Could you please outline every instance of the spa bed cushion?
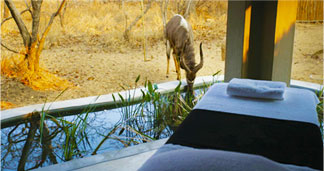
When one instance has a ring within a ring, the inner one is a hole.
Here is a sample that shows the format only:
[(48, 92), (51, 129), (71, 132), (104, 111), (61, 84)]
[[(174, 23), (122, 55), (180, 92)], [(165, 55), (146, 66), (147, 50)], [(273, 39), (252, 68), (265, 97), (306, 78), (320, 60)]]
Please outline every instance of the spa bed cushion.
[[(162, 148), (169, 145), (178, 145), (182, 147), (195, 148), (195, 150), (208, 150), (206, 151), (177, 151), (179, 155), (181, 154), (189, 157), (187, 162), (191, 160), (190, 156), (196, 152), (197, 155), (223, 155), (223, 151), (230, 152), (234, 152), (238, 154), (252, 155), (252, 158), (247, 157), (248, 161), (242, 161), (243, 163), (258, 160), (270, 168), (280, 166), (276, 164), (280, 164), (291, 167), (323, 170), (323, 144), (318, 122), (317, 117), (316, 107), (318, 100), (314, 93), (307, 90), (291, 88), (285, 88), (284, 100), (278, 100), (260, 99), (230, 96), (226, 93), (227, 83), (220, 83), (212, 86), (194, 108)], [(197, 164), (205, 160), (215, 162), (213, 158), (208, 157), (198, 159)], [(144, 166), (149, 165), (152, 160), (150, 159)], [(159, 151), (152, 158), (159, 156)], [(213, 149), (215, 153), (207, 151)], [(178, 156), (172, 153), (167, 155)]]

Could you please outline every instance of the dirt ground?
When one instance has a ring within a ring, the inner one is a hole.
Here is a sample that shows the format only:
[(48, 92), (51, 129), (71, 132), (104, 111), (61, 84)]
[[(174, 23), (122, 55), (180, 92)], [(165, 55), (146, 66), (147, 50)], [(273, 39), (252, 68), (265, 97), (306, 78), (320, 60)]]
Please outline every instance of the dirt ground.
[[(177, 79), (172, 58), (170, 62), (170, 77), (166, 79), (166, 62), (165, 47), (162, 41), (152, 45), (148, 45), (146, 54), (150, 61), (144, 62), (143, 52), (141, 48), (121, 48), (118, 50), (111, 50), (108, 44), (104, 43), (104, 38), (100, 36), (80, 37), (68, 37), (57, 42), (43, 51), (41, 58), (41, 64), (53, 73), (70, 81), (77, 87), (69, 89), (60, 96), (57, 100), (62, 100), (101, 95), (119, 91), (124, 88), (133, 88), (135, 79), (139, 74), (141, 77), (139, 84), (140, 86), (146, 79), (156, 83), (164, 82)], [(314, 56), (313, 54), (323, 49), (323, 24), (314, 24), (298, 23), (296, 27), (294, 52), (292, 74), (292, 79), (306, 81), (323, 84), (323, 51)], [(54, 101), (60, 92), (56, 91), (36, 91), (12, 79), (1, 76), (1, 101), (11, 102), (17, 107)], [(221, 50), (220, 52), (221, 39), (203, 41), (204, 59), (204, 67), (198, 72), (198, 76), (211, 75), (221, 70), (224, 75), (224, 61), (221, 60)], [(195, 48), (198, 49), (199, 41), (196, 41)], [(184, 78), (184, 72), (182, 69), (182, 78)], [(198, 61), (198, 51), (196, 51)]]

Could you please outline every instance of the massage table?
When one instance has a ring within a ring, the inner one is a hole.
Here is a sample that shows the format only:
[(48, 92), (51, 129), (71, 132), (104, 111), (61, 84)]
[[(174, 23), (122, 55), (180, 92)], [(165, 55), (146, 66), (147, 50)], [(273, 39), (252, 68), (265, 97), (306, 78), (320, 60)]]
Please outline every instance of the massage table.
[(283, 96), (283, 100), (277, 100), (257, 98), (252, 98), (228, 95), (227, 91), (228, 83), (217, 83), (210, 88), (164, 145), (142, 166), (140, 170), (323, 170), (323, 143), (318, 121), (317, 116), (316, 107), (318, 100), (315, 94), (309, 90), (293, 88), (285, 88)]

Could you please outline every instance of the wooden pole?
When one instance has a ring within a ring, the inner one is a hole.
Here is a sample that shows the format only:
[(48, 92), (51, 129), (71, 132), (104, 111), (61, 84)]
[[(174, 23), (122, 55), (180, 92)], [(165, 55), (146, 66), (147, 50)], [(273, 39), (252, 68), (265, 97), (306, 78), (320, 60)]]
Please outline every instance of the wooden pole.
[(143, 33), (143, 48), (144, 58), (144, 62), (145, 62), (147, 61), (146, 56), (146, 45), (145, 30), (145, 22), (144, 7), (144, 3), (143, 1), (145, 0), (141, 0), (141, 9), (143, 18), (142, 19)]

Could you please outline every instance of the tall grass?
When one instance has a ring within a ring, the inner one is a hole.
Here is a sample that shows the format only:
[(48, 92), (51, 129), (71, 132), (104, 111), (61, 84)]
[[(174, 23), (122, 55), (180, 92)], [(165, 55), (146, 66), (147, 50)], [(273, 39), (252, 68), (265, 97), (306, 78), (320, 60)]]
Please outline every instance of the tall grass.
[[(40, 125), (39, 129), (40, 135), (40, 144), (44, 144), (43, 140), (44, 141), (50, 141), (49, 137), (43, 137), (43, 135), (50, 136), (45, 134), (44, 127), (47, 127), (48, 124), (45, 122), (49, 122), (45, 119), (47, 118), (55, 124), (58, 129), (55, 134), (56, 136), (59, 132), (63, 133), (64, 142), (62, 145), (63, 156), (56, 155), (62, 160), (67, 161), (71, 160), (76, 157), (81, 157), (88, 152), (85, 150), (80, 150), (79, 146), (83, 145), (83, 149), (88, 149), (92, 147), (88, 140), (86, 131), (88, 124), (88, 118), (89, 114), (95, 110), (95, 106), (88, 105), (85, 109), (72, 120), (71, 121), (67, 120), (63, 117), (56, 118), (52, 116), (47, 112), (51, 105), (45, 111), (45, 103), (40, 114)], [(60, 97), (66, 90), (64, 90), (58, 95), (54, 101)], [(46, 147), (42, 147), (44, 151)], [(95, 101), (100, 97), (98, 96)]]

